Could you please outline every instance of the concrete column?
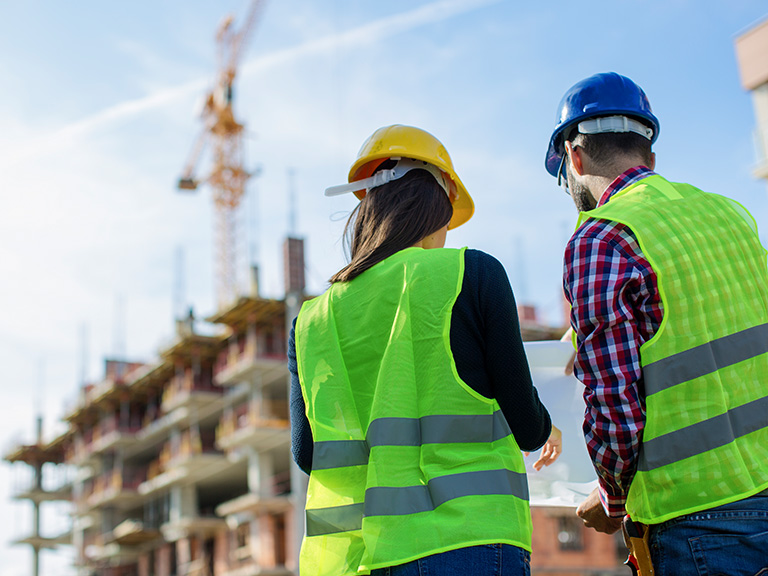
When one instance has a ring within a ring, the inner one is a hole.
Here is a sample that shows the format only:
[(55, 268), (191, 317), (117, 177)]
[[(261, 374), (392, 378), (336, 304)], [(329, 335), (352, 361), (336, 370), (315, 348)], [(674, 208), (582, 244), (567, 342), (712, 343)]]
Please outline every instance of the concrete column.
[(177, 486), (170, 489), (170, 502), (169, 519), (172, 524), (180, 521), (184, 518), (189, 518), (197, 515), (197, 500), (195, 486)]
[(305, 528), (305, 507), (309, 476), (302, 471), (295, 462), (291, 459), (290, 466), (291, 488), (291, 499), (293, 506), (293, 510), (289, 524), (287, 550), (288, 563), (292, 563), (288, 566), (298, 575), (299, 565), (298, 561), (302, 541), (304, 536)]
[(260, 517), (258, 516), (253, 516), (250, 522), (250, 530), (249, 549), (251, 557), (257, 565), (261, 565), (263, 556), (262, 549)]
[(270, 498), (273, 494), (274, 460), (273, 455), (269, 452), (260, 452), (250, 446), (247, 453), (248, 455), (248, 486), (250, 492), (256, 494), (261, 498)]
[[(247, 449), (248, 465), (248, 486), (250, 492), (257, 495), (261, 498), (268, 498), (272, 496), (273, 492), (274, 460), (272, 454), (268, 452), (260, 452), (251, 447)], [(269, 534), (263, 529), (261, 516), (254, 515), (250, 522), (250, 552), (253, 559), (259, 564), (265, 557), (265, 547), (269, 545)]]
[[(285, 327), (286, 341), (292, 327), (293, 320), (298, 316), (305, 290), (304, 264), (304, 248), (303, 239), (287, 238), (284, 245), (285, 309)], [(287, 524), (291, 528), (287, 538), (287, 564), (298, 574), (298, 562), (300, 549), (305, 529), (305, 505), (308, 480), (308, 476), (301, 471), (291, 458), (290, 468), (293, 511), (292, 516)], [(289, 401), (290, 377), (286, 385), (286, 401)]]
[[(84, 483), (80, 475), (76, 475), (73, 481), (72, 496), (73, 508), (72, 531), (72, 545), (75, 551), (75, 564), (82, 566), (85, 560), (84, 551), (84, 530), (82, 526), (82, 517), (77, 514), (77, 503), (81, 502), (83, 497)], [(83, 572), (78, 569), (78, 573)]]
[(173, 428), (170, 432), (168, 441), (170, 446), (171, 459), (178, 457), (181, 447), (182, 434), (178, 428)]
[(189, 573), (189, 566), (192, 561), (191, 541), (191, 537), (188, 535), (176, 542), (177, 566), (178, 575), (185, 575)]
[(268, 416), (264, 405), (263, 392), (261, 386), (253, 386), (249, 396), (249, 411), (259, 419), (263, 419)]

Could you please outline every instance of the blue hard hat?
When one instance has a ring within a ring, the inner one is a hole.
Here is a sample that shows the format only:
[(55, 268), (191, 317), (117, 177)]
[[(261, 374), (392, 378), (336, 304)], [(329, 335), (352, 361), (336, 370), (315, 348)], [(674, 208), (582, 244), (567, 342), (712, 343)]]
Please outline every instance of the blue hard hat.
[(568, 90), (559, 104), (556, 125), (550, 140), (545, 162), (547, 172), (556, 177), (564, 154), (561, 135), (583, 120), (597, 117), (613, 115), (623, 115), (637, 119), (652, 128), (653, 132), (651, 142), (655, 142), (659, 132), (659, 122), (652, 112), (647, 96), (641, 88), (628, 78), (613, 72), (596, 74), (577, 83)]

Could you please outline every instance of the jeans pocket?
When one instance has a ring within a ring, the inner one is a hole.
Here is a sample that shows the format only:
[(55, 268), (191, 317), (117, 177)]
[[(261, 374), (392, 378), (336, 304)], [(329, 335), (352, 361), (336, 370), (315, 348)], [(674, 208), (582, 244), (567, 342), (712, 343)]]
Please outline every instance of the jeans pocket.
[(726, 534), (711, 534), (694, 537), (689, 539), (689, 543), (696, 568), (702, 576), (768, 576), (768, 532), (748, 535)]

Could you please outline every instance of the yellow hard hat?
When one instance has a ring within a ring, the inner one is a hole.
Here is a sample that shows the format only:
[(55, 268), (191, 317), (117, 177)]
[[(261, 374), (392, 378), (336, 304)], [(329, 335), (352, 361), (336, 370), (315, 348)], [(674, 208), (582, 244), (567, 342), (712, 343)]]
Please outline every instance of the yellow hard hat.
[[(449, 154), (441, 142), (430, 133), (415, 127), (400, 125), (391, 125), (377, 130), (368, 138), (361, 148), (356, 159), (349, 172), (348, 179), (350, 183), (370, 177), (381, 163), (391, 158), (405, 158), (423, 161), (435, 166), (447, 175), (456, 186), (456, 197), (453, 201), (453, 215), (449, 224), (449, 229), (454, 229), (468, 221), (474, 213), (474, 203), (455, 171)], [(365, 196), (366, 190), (360, 190), (353, 192), (360, 200)]]

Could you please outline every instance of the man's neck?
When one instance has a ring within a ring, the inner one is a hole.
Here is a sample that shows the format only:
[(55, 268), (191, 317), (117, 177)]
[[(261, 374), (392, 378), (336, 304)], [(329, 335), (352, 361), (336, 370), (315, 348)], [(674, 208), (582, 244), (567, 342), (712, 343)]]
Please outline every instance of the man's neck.
[(589, 176), (587, 182), (588, 187), (597, 204), (600, 200), (605, 191), (620, 173), (618, 173), (615, 177), (599, 176)]
[(644, 164), (641, 158), (634, 157), (626, 157), (619, 161), (615, 162), (606, 173), (588, 175), (588, 184), (590, 191), (595, 199), (598, 204), (603, 195), (608, 188), (616, 179), (627, 171), (633, 168)]

